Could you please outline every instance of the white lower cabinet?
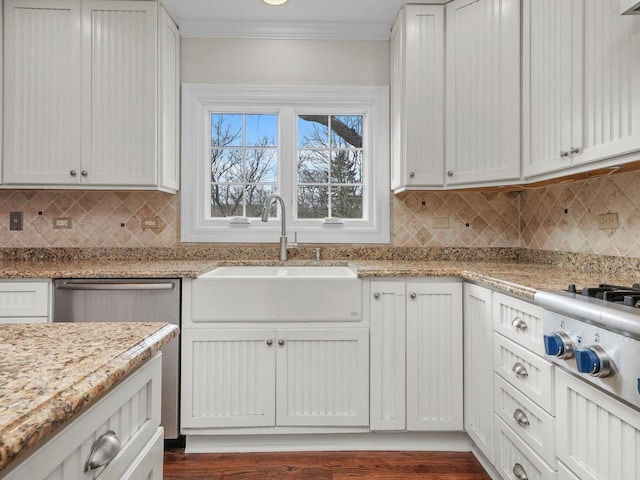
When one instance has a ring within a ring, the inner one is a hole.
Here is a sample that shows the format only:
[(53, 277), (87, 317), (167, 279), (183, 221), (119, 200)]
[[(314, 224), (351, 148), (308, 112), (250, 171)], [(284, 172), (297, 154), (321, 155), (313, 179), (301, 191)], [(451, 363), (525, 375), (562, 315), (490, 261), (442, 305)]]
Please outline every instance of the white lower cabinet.
[(22, 279), (20, 280), (4, 280), (0, 281), (0, 324), (5, 323), (46, 323), (50, 321), (51, 287), (51, 279), (26, 280)]
[(495, 461), (495, 467), (504, 479), (525, 480), (555, 480), (557, 477), (557, 472), (551, 468), (517, 435), (500, 419), (496, 419), (496, 427), (497, 443)]
[(210, 328), (206, 329), (184, 329), (182, 335), (183, 346), (182, 381), (182, 425), (184, 429), (293, 426), (325, 427), (348, 426), (367, 426), (369, 419), (368, 397), (369, 347), (368, 330), (363, 328), (301, 329), (254, 328), (242, 329)]
[[(162, 480), (164, 435), (160, 422), (161, 388), (161, 357), (159, 353), (95, 404), (4, 476), (2, 480)], [(85, 464), (91, 455), (93, 446), (109, 431), (119, 439), (122, 447), (115, 457), (105, 465), (84, 472)]]
[(493, 462), (494, 452), (494, 408), (493, 375), (493, 350), (492, 291), (488, 289), (469, 283), (464, 283), (464, 298), (463, 302), (464, 314), (464, 429), (489, 462)]
[(494, 354), (494, 390), (495, 436), (494, 466), (504, 479), (552, 480), (557, 479), (555, 397), (555, 368), (552, 363), (541, 357), (542, 353), (540, 342), (542, 335), (542, 310), (529, 302), (496, 292), (493, 296)]
[[(371, 379), (371, 430), (441, 431), (458, 431), (463, 429), (462, 354), (462, 282), (450, 279), (430, 278), (431, 279), (371, 280), (371, 336), (372, 340)], [(406, 398), (401, 396), (406, 390)]]
[(607, 394), (591, 386), (578, 378), (559, 370), (556, 377), (557, 383), (556, 401), (557, 405), (558, 439), (557, 455), (559, 460), (573, 472), (574, 476), (567, 472), (563, 473), (561, 478), (578, 478), (582, 480), (603, 480), (636, 479), (640, 477), (640, 412), (619, 402)]

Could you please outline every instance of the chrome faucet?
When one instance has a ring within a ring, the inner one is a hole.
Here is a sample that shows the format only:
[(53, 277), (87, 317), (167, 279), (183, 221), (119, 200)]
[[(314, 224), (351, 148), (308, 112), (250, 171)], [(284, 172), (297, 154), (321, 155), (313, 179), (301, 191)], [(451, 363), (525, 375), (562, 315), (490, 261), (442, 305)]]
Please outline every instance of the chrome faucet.
[(274, 200), (279, 201), (281, 206), (281, 232), (279, 248), (279, 260), (283, 262), (287, 260), (287, 247), (286, 224), (285, 216), (286, 216), (284, 200), (278, 194), (272, 193), (264, 200), (261, 220), (264, 222), (268, 221), (270, 212), (270, 208)]

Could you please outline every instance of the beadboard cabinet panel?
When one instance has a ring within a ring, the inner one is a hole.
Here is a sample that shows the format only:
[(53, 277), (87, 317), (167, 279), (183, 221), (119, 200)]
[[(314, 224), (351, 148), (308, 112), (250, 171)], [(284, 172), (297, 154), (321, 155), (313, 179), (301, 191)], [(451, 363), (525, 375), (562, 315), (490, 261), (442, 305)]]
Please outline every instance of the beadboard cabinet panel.
[(419, 280), (407, 280), (407, 430), (463, 430), (463, 392), (462, 325), (462, 283), (444, 282), (433, 283)]
[(492, 292), (485, 288), (465, 282), (463, 286), (464, 296), (464, 403), (464, 428), (476, 445), (490, 462), (493, 462), (494, 434), (493, 349)]
[(276, 350), (276, 423), (280, 426), (367, 426), (369, 422), (368, 374), (369, 352), (369, 332), (365, 329), (333, 329), (329, 330), (293, 329), (277, 329), (278, 344)]
[(640, 456), (640, 413), (577, 378), (558, 369), (557, 376), (557, 395), (556, 399), (558, 429), (557, 454), (559, 459), (583, 480), (640, 478), (640, 465), (637, 460)]
[(157, 4), (153, 2), (141, 2), (96, 1), (84, 0), (82, 13), (83, 31), (83, 117), (92, 121), (83, 123), (83, 175), (94, 184), (112, 184), (153, 185), (156, 180), (156, 158), (157, 152), (156, 127), (157, 105)]
[(81, 156), (81, 107), (79, 93), (81, 89), (80, 34), (80, 3), (75, 0), (8, 0), (4, 2), (5, 38), (4, 61), (5, 66), (4, 127), (3, 181), (11, 183), (31, 183), (36, 175), (41, 183), (62, 184), (76, 181), (71, 172), (79, 173)]
[(444, 176), (444, 7), (431, 5), (405, 5), (399, 13), (392, 34), (391, 46), (392, 58), (391, 62), (392, 74), (391, 82), (392, 94), (392, 189), (399, 191), (412, 186), (443, 186)]
[[(181, 422), (183, 427), (275, 426), (275, 359), (273, 341), (276, 331), (259, 329), (243, 330), (192, 330), (184, 329), (182, 336), (183, 359), (182, 366), (182, 409)], [(270, 346), (266, 343), (269, 339), (273, 342)]]
[(370, 405), (371, 411), (370, 426), (371, 430), (405, 430), (406, 426), (405, 366), (406, 350), (405, 344), (406, 332), (406, 308), (405, 283), (404, 279), (371, 279), (370, 315), (371, 329), (371, 358)]
[(453, 185), (519, 179), (520, 175), (520, 29), (520, 0), (457, 0), (446, 5), (447, 71), (446, 96), (447, 100), (446, 113), (447, 124), (446, 139), (446, 179), (448, 185)]

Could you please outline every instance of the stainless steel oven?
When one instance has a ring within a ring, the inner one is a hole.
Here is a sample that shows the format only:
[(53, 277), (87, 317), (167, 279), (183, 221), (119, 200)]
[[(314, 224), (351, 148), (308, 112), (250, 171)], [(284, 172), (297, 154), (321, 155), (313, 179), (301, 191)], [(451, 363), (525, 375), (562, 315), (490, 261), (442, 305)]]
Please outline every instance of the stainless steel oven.
[[(180, 326), (180, 293), (181, 283), (179, 279), (56, 279), (55, 284), (53, 322), (166, 322)], [(165, 431), (165, 439), (176, 439), (179, 435), (179, 339), (175, 338), (162, 349), (162, 411), (161, 422)]]

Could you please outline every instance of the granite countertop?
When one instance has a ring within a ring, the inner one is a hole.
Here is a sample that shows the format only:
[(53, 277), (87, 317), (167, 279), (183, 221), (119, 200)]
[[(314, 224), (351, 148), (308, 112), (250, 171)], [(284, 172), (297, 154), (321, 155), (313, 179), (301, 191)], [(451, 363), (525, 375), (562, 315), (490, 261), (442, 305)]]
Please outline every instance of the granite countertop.
[[(520, 263), (513, 261), (496, 262), (478, 261), (434, 260), (426, 261), (404, 260), (289, 260), (285, 265), (347, 265), (354, 269), (360, 277), (393, 277), (456, 276), (501, 291), (532, 300), (536, 291), (543, 289), (564, 289), (570, 283), (574, 283), (579, 287), (603, 283), (627, 285), (640, 282), (640, 275), (624, 273), (595, 273), (581, 272), (544, 264)], [(0, 262), (0, 278), (188, 278), (195, 278), (218, 266), (239, 265), (282, 265), (276, 260), (200, 260), (89, 260), (70, 262)]]
[(53, 324), (0, 324), (0, 445), (0, 472), (16, 459), (21, 457), (49, 437), (67, 422), (102, 396), (121, 380), (148, 360), (152, 355), (178, 334), (178, 327), (164, 323), (57, 323)]

